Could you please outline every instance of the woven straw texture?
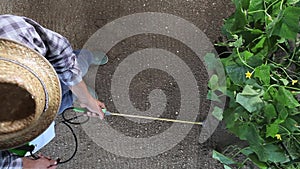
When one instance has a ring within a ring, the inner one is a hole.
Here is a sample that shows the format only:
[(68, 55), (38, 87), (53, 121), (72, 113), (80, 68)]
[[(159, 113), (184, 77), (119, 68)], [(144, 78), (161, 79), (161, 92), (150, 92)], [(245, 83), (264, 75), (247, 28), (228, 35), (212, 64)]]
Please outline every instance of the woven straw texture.
[(0, 150), (16, 147), (32, 140), (42, 133), (51, 123), (55, 118), (60, 106), (61, 98), (61, 91), (59, 79), (55, 71), (49, 62), (42, 56), (33, 50), (13, 41), (4, 39), (0, 39), (0, 57), (10, 59), (28, 67), (42, 80), (48, 93), (48, 108), (44, 113), (43, 111), (45, 104), (45, 95), (44, 90), (39, 80), (31, 73), (27, 70), (13, 63), (2, 61), (0, 63), (0, 82), (7, 82), (17, 84), (28, 91), (33, 97), (35, 99), (36, 109), (32, 116), (25, 119), (23, 119), (16, 123), (15, 128), (7, 125), (1, 124), (0, 135)]
[[(0, 60), (1, 71), (0, 76), (0, 83), (8, 83), (15, 84), (20, 87), (23, 88), (29, 92), (34, 99), (35, 103), (35, 110), (36, 111), (32, 112), (32, 115), (23, 119), (15, 120), (17, 119), (11, 119), (11, 121), (1, 122), (0, 123), (0, 135), (18, 131), (24, 128), (34, 121), (38, 120), (38, 119), (43, 111), (45, 106), (45, 100), (46, 100), (43, 87), (39, 80), (30, 72), (26, 69), (21, 66), (17, 65), (17, 64), (6, 61)], [(13, 103), (16, 101), (12, 100), (8, 100)], [(7, 113), (5, 112), (0, 112), (3, 113)], [(19, 112), (17, 113), (21, 113), (23, 112)]]

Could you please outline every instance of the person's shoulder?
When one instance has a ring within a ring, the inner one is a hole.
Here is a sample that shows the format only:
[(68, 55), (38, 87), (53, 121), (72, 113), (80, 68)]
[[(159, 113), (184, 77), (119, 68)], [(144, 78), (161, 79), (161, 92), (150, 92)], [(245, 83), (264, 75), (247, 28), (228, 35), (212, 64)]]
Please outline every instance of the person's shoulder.
[(29, 20), (33, 20), (25, 16), (20, 15), (8, 14), (2, 14), (1, 16), (0, 14), (0, 19), (15, 20), (25, 20), (23, 21)]
[(9, 22), (18, 22), (22, 20), (24, 20), (25, 17), (24, 16), (20, 16), (11, 14), (2, 14), (4, 15), (0, 15), (0, 18), (3, 22), (3, 20)]
[(1, 16), (0, 14), (0, 18), (21, 18), (24, 16), (20, 16), (11, 14), (2, 14)]

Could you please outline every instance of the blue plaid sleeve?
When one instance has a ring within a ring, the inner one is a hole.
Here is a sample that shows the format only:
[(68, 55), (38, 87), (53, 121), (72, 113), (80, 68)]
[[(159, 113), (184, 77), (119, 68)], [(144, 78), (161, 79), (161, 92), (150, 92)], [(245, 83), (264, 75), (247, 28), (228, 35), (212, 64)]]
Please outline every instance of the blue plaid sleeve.
[(69, 42), (66, 38), (59, 34), (43, 27), (39, 24), (33, 20), (25, 17), (16, 16), (12, 15), (0, 15), (0, 37), (2, 37), (17, 41), (35, 50), (44, 56), (52, 65), (56, 71), (62, 83), (68, 86), (74, 85), (78, 83), (82, 80), (81, 73), (78, 65), (76, 56), (73, 52), (73, 50)]
[(17, 156), (7, 151), (0, 151), (0, 168), (3, 169), (22, 169), (23, 164), (22, 162), (22, 158), (20, 158)]

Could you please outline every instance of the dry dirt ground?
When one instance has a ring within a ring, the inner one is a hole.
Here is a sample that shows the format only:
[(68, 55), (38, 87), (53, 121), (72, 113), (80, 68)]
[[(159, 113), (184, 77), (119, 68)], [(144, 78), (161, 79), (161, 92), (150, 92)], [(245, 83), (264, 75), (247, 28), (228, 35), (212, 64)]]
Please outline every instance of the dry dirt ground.
[[(212, 42), (216, 41), (220, 35), (220, 29), (224, 18), (228, 17), (234, 11), (230, 0), (123, 0), (54, 0), (50, 1), (44, 0), (0, 0), (0, 14), (14, 14), (30, 17), (46, 27), (55, 31), (67, 37), (75, 49), (82, 48), (86, 42), (96, 31), (112, 21), (127, 15), (144, 12), (156, 12), (172, 14), (190, 22), (203, 31)], [(83, 169), (87, 168), (120, 169), (150, 169), (154, 168), (161, 169), (173, 168), (177, 169), (181, 168), (196, 169), (200, 168), (213, 169), (218, 169), (223, 167), (212, 158), (212, 150), (217, 147), (223, 147), (227, 141), (222, 130), (217, 130), (213, 137), (203, 144), (199, 144), (199, 135), (201, 127), (194, 125), (184, 139), (170, 149), (153, 156), (138, 158), (133, 158), (114, 153), (100, 146), (93, 141), (80, 125), (73, 127), (79, 143), (77, 153), (73, 159), (67, 163), (61, 165), (57, 168)], [(123, 40), (108, 51), (109, 63), (99, 68), (95, 84), (97, 93), (100, 99), (105, 102), (109, 110), (117, 111), (112, 98), (116, 97), (111, 95), (111, 78), (120, 63), (129, 55), (136, 51), (148, 48), (158, 48), (167, 50), (175, 54), (183, 60), (191, 67), (199, 88), (200, 97), (205, 98), (207, 90), (207, 76), (202, 62), (197, 60), (194, 52), (176, 39), (165, 36), (152, 34), (140, 34)], [(162, 89), (165, 93), (167, 100), (166, 108), (162, 116), (175, 119), (180, 105), (180, 91), (175, 79), (167, 73), (155, 69), (139, 72), (131, 81), (129, 91), (129, 97), (135, 108), (141, 111), (148, 110), (151, 106), (147, 97), (153, 89)], [(112, 129), (132, 138), (148, 138), (164, 132), (173, 125), (172, 123), (158, 122), (139, 123), (133, 120), (117, 117), (109, 117), (100, 123), (107, 123)], [(52, 157), (59, 157), (65, 160), (73, 154), (75, 142), (71, 133), (61, 122), (56, 124), (56, 138), (41, 151)], [(209, 102), (204, 99), (200, 106), (198, 121), (204, 120), (209, 107)], [(116, 147), (117, 151), (123, 151), (121, 147)], [(63, 119), (58, 117), (57, 122)]]

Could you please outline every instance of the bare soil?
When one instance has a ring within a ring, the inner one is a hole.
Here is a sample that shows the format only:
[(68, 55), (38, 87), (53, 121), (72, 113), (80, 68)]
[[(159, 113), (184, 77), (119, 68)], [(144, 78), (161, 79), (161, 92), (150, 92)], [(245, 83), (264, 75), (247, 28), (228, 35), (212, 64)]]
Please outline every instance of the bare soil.
[[(29, 17), (37, 21), (46, 27), (55, 31), (67, 37), (75, 49), (81, 49), (90, 36), (100, 28), (110, 22), (123, 16), (141, 12), (160, 12), (172, 14), (180, 17), (192, 23), (202, 30), (208, 37), (212, 43), (218, 40), (221, 35), (221, 28), (224, 18), (228, 17), (233, 11), (233, 7), (230, 0), (159, 0), (155, 1), (145, 0), (55, 0), (51, 1), (43, 0), (2, 0), (0, 3), (0, 14), (10, 13)], [(58, 167), (74, 169), (91, 168), (117, 169), (121, 168), (136, 169), (140, 168), (149, 169), (155, 168), (159, 169), (172, 168), (178, 169), (180, 168), (197, 169), (201, 168), (212, 169), (218, 169), (223, 167), (216, 160), (212, 159), (212, 150), (223, 148), (235, 139), (223, 130), (225, 124), (220, 124), (219, 128), (211, 138), (204, 144), (199, 143), (199, 134), (202, 128), (195, 125), (184, 140), (170, 150), (156, 156), (136, 159), (118, 156), (103, 149), (93, 142), (82, 129), (81, 126), (73, 126), (79, 141), (78, 151), (75, 157), (69, 162)], [(200, 93), (201, 97), (205, 97), (207, 89), (207, 75), (203, 69), (203, 63), (195, 60), (195, 54), (183, 44), (171, 38), (157, 35), (139, 35), (127, 39), (116, 45), (109, 52), (109, 63), (99, 69), (96, 84), (96, 90), (100, 99), (105, 102), (107, 106), (111, 111), (115, 111), (114, 105), (111, 99), (110, 86), (110, 78), (119, 63), (131, 53), (138, 50), (148, 48), (161, 48), (176, 54), (193, 68), (193, 72), (199, 85)], [(130, 97), (133, 104), (138, 110), (146, 110), (150, 107), (147, 97), (152, 90), (158, 88), (164, 90), (168, 100), (168, 104), (164, 116), (171, 118), (177, 117), (171, 112), (175, 112), (179, 109), (180, 103), (180, 98), (178, 86), (172, 77), (166, 73), (156, 70), (150, 70), (139, 73), (133, 80), (130, 87)], [(114, 129), (131, 137), (150, 137), (156, 134), (164, 131), (172, 125), (172, 123), (155, 122), (139, 124), (123, 118), (109, 117), (106, 120)], [(56, 126), (57, 136), (42, 152), (50, 156), (65, 159), (69, 157), (73, 153), (74, 147), (74, 140), (69, 130), (63, 125), (59, 123)], [(207, 112), (209, 108), (209, 101), (204, 101), (201, 105), (201, 112)], [(206, 114), (199, 114), (198, 121), (205, 120)], [(58, 117), (59, 122), (62, 117)]]

